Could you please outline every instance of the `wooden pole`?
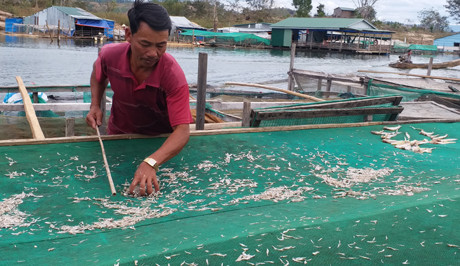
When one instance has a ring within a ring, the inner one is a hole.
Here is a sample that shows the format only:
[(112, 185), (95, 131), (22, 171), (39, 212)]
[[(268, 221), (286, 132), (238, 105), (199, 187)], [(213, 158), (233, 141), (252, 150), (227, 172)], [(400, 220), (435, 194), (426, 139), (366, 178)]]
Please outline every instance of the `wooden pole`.
[(322, 99), (311, 96), (295, 92), (283, 89), (275, 88), (276, 87), (267, 86), (259, 84), (248, 83), (232, 82), (226, 82), (225, 85), (233, 85), (242, 86), (255, 87), (282, 92), (292, 95), (311, 100), (316, 102), (321, 101), (325, 101)]
[(326, 98), (329, 98), (330, 93), (332, 84), (332, 80), (328, 78), (327, 80), (326, 91), (327, 92), (329, 92), (326, 94)]
[(389, 74), (403, 75), (408, 76), (412, 76), (426, 78), (439, 79), (444, 80), (448, 80), (460, 82), (460, 79), (456, 78), (443, 77), (435, 76), (430, 76), (414, 74), (403, 73), (393, 72), (372, 71), (368, 70), (358, 70), (358, 72), (370, 73)]
[(294, 75), (293, 73), (295, 54), (296, 48), (296, 44), (294, 41), (291, 45), (290, 63), (288, 75), (288, 90), (293, 92), (295, 83), (293, 76)]
[(66, 118), (65, 136), (67, 137), (71, 137), (75, 135), (75, 118), (73, 117), (69, 118)]
[(317, 91), (321, 91), (322, 87), (322, 78), (318, 78)]
[(433, 57), (430, 57), (430, 60), (428, 65), (427, 76), (430, 76), (431, 74), (432, 67), (433, 63)]
[(41, 140), (45, 139), (44, 135), (41, 129), (40, 125), (28, 93), (24, 85), (21, 77), (17, 76), (16, 77), (16, 78), (23, 101), (26, 115), (28, 121), (32, 132), (33, 138)]
[(208, 53), (199, 53), (198, 69), (197, 90), (196, 116), (196, 130), (204, 130), (205, 116), (206, 93), (207, 79), (207, 63)]
[(106, 156), (105, 150), (104, 147), (99, 130), (99, 127), (96, 126), (96, 129), (98, 137), (99, 142), (101, 147), (104, 163), (107, 174), (112, 195), (116, 195), (116, 190), (114, 186), (113, 180), (111, 174)]
[(245, 100), (243, 104), (243, 110), (242, 123), (242, 127), (250, 127), (250, 122), (251, 106), (251, 102)]

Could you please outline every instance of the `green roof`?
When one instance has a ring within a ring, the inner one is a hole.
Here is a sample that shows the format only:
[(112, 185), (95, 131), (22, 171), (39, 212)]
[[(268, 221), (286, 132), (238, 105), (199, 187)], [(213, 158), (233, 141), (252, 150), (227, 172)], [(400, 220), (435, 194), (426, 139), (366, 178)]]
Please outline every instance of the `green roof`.
[(337, 30), (345, 28), (364, 29), (354, 27), (355, 25), (364, 23), (367, 25), (366, 30), (375, 29), (377, 28), (371, 24), (364, 19), (354, 18), (288, 18), (277, 23), (271, 25), (272, 28), (303, 29), (320, 29)]
[(59, 6), (53, 6), (53, 7), (62, 12), (72, 17), (83, 19), (85, 18), (87, 19), (100, 20), (102, 19), (80, 8), (71, 7)]

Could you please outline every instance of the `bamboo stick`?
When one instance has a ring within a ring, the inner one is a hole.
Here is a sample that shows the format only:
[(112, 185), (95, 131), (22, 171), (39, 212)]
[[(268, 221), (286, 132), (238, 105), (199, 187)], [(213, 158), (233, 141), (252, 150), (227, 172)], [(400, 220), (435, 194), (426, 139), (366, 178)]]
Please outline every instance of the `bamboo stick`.
[(231, 82), (226, 82), (225, 85), (233, 85), (242, 86), (255, 87), (282, 92), (292, 95), (308, 99), (316, 102), (323, 101), (325, 100), (318, 98), (311, 96), (295, 92), (283, 89), (281, 89), (269, 86), (258, 84), (249, 83)]
[(22, 98), (23, 100), (25, 113), (31, 129), (33, 138), (42, 140), (45, 139), (44, 135), (42, 131), (37, 117), (33, 106), (28, 93), (27, 90), (24, 85), (21, 77), (20, 76), (16, 76), (16, 78)]
[(112, 195), (116, 195), (116, 192), (111, 174), (106, 156), (106, 155), (103, 143), (101, 137), (100, 132), (98, 126), (96, 126), (96, 129), (98, 137), (99, 142), (101, 147), (104, 163), (106, 169), (107, 175), (109, 182), (110, 187), (112, 194)]

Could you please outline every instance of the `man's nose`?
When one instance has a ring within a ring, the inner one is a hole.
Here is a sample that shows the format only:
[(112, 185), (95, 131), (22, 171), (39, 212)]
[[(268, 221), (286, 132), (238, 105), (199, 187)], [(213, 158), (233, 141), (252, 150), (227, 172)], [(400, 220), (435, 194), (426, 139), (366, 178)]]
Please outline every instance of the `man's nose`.
[(158, 49), (156, 47), (152, 47), (154, 48), (151, 48), (148, 50), (146, 55), (149, 57), (157, 57), (158, 55)]

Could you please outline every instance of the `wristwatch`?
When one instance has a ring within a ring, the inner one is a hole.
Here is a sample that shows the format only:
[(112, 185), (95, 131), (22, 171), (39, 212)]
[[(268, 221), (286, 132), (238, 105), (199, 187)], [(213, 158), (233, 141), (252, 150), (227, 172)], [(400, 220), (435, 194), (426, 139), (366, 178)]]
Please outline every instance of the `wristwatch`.
[(143, 161), (150, 165), (157, 173), (159, 170), (159, 166), (156, 160), (152, 158), (148, 157), (143, 160)]

